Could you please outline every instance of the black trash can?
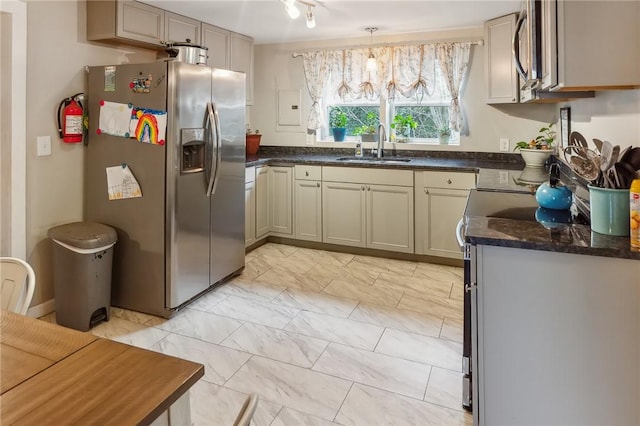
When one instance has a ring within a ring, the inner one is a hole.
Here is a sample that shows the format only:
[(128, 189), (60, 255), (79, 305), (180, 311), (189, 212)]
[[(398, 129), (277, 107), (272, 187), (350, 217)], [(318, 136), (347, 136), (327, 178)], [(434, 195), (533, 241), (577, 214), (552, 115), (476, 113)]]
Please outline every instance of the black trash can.
[(110, 316), (111, 284), (113, 251), (113, 247), (117, 240), (117, 234), (113, 228), (103, 224), (91, 222), (76, 222), (50, 228), (47, 235), (54, 241), (53, 250), (54, 288), (55, 296), (56, 320), (58, 324), (82, 331), (87, 331), (101, 321), (108, 321)]

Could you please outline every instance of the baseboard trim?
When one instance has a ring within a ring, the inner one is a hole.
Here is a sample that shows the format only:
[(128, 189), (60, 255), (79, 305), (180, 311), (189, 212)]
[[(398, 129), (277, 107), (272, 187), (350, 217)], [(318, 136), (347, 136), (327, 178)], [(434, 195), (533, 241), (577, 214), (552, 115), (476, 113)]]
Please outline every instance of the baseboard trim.
[(55, 299), (51, 299), (38, 305), (29, 308), (26, 315), (30, 317), (37, 318), (44, 316), (55, 311)]

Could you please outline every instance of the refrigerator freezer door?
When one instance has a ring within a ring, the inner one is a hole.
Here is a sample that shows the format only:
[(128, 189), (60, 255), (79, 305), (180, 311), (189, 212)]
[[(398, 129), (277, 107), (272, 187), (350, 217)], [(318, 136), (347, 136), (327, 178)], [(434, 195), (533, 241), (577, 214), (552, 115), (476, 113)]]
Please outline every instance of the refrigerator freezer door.
[(211, 251), (210, 283), (214, 284), (227, 277), (241, 270), (244, 266), (244, 191), (245, 169), (245, 74), (213, 68), (212, 75), (212, 89), (214, 109), (218, 123), (219, 135), (218, 153), (219, 157), (215, 188), (210, 197), (211, 209)]
[(176, 62), (169, 62), (167, 105), (169, 119), (167, 128), (166, 199), (166, 307), (173, 310), (209, 287), (209, 266), (210, 206), (207, 194), (207, 184), (206, 173), (180, 173), (181, 151), (181, 144), (193, 142), (181, 140), (181, 134), (185, 134), (184, 129), (203, 129), (202, 134), (205, 139), (206, 152), (211, 150), (209, 131), (204, 129), (207, 119), (207, 105), (211, 99), (211, 68)]
[[(166, 179), (165, 156), (170, 149), (168, 145), (155, 145), (137, 142), (135, 139), (110, 135), (105, 132), (98, 133), (102, 101), (114, 102), (163, 111), (167, 109), (167, 68), (166, 63), (159, 62), (150, 64), (130, 64), (107, 67), (101, 66), (91, 67), (88, 78), (89, 138), (85, 152), (84, 189), (84, 219), (106, 224), (115, 228), (118, 234), (118, 243), (114, 250), (112, 282), (112, 305), (158, 315), (165, 315), (165, 183)], [(126, 163), (138, 182), (142, 191), (142, 197), (116, 200), (108, 200), (106, 168)], [(152, 78), (149, 92), (135, 92), (130, 86), (131, 82), (138, 81), (141, 76)]]

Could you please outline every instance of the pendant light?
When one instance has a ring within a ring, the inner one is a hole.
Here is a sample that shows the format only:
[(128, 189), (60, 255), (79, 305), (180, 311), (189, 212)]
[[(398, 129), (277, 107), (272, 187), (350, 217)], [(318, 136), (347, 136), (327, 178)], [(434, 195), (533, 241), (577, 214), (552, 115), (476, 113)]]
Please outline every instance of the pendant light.
[(379, 29), (376, 27), (368, 27), (364, 29), (369, 32), (370, 32), (370, 43), (369, 56), (366, 63), (366, 70), (370, 72), (378, 71), (377, 70), (377, 64), (376, 59), (371, 49), (373, 32), (377, 31)]

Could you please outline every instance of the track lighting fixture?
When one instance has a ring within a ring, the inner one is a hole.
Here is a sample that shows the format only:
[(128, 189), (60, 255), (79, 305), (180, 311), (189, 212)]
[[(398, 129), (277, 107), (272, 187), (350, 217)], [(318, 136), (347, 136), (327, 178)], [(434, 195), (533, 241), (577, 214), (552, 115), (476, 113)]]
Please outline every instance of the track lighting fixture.
[(291, 19), (296, 19), (300, 15), (300, 11), (296, 5), (296, 2), (307, 6), (306, 19), (306, 23), (307, 27), (311, 29), (316, 26), (315, 15), (312, 8), (316, 6), (313, 2), (309, 2), (302, 0), (280, 0), (284, 6), (287, 13)]
[(281, 0), (284, 4), (285, 5), (285, 9), (291, 19), (296, 19), (300, 16), (300, 12), (298, 8), (295, 5), (295, 1), (293, 0)]
[(312, 6), (308, 3), (308, 9), (306, 15), (306, 22), (307, 28), (311, 29), (315, 27), (316, 26), (315, 17), (312, 10)]
[(366, 70), (370, 72), (373, 72), (377, 70), (377, 63), (374, 55), (372, 51), (371, 52), (372, 38), (373, 32), (377, 31), (379, 29), (376, 27), (368, 27), (364, 29), (369, 32), (370, 32), (370, 45), (369, 56), (366, 63)]

